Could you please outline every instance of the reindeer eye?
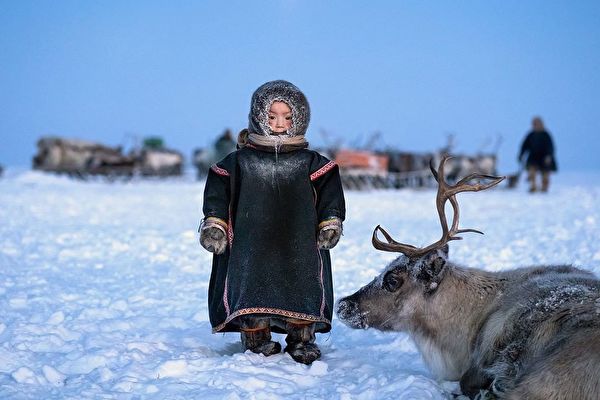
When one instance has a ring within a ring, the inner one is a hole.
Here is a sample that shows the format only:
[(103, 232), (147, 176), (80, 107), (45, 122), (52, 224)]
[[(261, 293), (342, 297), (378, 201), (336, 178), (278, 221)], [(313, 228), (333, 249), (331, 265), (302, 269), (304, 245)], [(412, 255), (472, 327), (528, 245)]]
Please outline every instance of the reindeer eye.
[(384, 276), (383, 283), (383, 288), (388, 291), (390, 292), (394, 292), (398, 290), (403, 284), (404, 280), (402, 278), (395, 275), (391, 272), (389, 272)]

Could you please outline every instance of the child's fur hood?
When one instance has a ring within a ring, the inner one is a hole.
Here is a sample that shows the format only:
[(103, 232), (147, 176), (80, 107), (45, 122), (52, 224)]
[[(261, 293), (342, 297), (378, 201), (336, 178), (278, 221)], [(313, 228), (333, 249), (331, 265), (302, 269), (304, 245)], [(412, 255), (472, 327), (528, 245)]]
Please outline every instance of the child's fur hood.
[(289, 136), (296, 136), (305, 135), (310, 118), (310, 110), (308, 102), (304, 94), (294, 85), (289, 82), (282, 80), (274, 80), (266, 83), (260, 86), (252, 95), (248, 129), (250, 133), (254, 133), (267, 136), (271, 135), (271, 130), (269, 126), (268, 114), (271, 106), (274, 101), (281, 101), (286, 103), (292, 111), (292, 125), (286, 134)]

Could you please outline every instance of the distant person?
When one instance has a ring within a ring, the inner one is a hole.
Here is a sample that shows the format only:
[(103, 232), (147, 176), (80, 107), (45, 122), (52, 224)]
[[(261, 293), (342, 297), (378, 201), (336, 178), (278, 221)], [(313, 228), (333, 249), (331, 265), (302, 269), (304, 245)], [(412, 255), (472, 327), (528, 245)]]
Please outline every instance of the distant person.
[(527, 152), (526, 166), (528, 173), (528, 179), (530, 183), (530, 187), (529, 191), (533, 193), (537, 191), (536, 178), (538, 171), (541, 175), (541, 192), (547, 192), (549, 187), (549, 178), (550, 172), (555, 172), (557, 168), (554, 156), (554, 147), (552, 139), (550, 135), (546, 130), (541, 117), (535, 117), (532, 121), (532, 129), (525, 138), (522, 144), (518, 159), (521, 164)]
[(206, 149), (198, 149), (194, 151), (193, 158), (193, 162), (197, 169), (197, 180), (205, 179), (211, 166), (212, 165), (221, 160), (230, 153), (236, 150), (236, 142), (233, 138), (230, 130), (226, 129), (216, 140), (212, 145), (212, 146)]
[(216, 161), (220, 161), (222, 159), (230, 153), (236, 150), (236, 142), (233, 138), (231, 131), (227, 128), (222, 135), (218, 138), (214, 145), (216, 153)]
[(281, 352), (281, 345), (271, 339), (271, 331), (287, 334), (285, 351), (297, 362), (310, 364), (322, 355), (315, 341), (315, 333), (330, 332), (333, 307), (333, 293), (330, 251), (340, 240), (345, 212), (344, 197), (338, 167), (334, 162), (309, 149), (305, 137), (310, 115), (309, 105), (305, 96), (297, 87), (288, 82), (280, 80), (264, 83), (252, 95), (248, 128), (238, 143), (240, 148), (212, 166), (206, 182), (203, 209), (205, 217), (200, 228), (200, 244), (214, 254), (209, 289), (209, 316), (214, 332), (240, 332), (243, 349), (268, 356)]

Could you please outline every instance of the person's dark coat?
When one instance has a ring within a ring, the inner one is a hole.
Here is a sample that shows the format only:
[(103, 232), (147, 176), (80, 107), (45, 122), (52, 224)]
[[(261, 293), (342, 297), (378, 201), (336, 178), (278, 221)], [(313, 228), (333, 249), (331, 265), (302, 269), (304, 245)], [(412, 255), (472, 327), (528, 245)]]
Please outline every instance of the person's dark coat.
[(544, 130), (540, 131), (531, 130), (523, 141), (519, 155), (519, 160), (522, 160), (525, 154), (527, 154), (526, 164), (527, 168), (533, 167), (542, 171), (556, 171), (557, 167), (554, 155), (554, 147), (552, 139), (548, 132)]
[[(224, 254), (214, 255), (209, 290), (209, 316), (214, 332), (239, 331), (238, 316), (254, 314), (297, 319), (315, 322), (317, 333), (330, 331), (333, 306), (332, 272), (329, 251), (317, 248), (318, 223), (333, 217), (343, 220), (346, 214), (342, 188), (337, 165), (316, 152), (306, 149), (299, 149), (283, 153), (264, 151), (252, 146), (246, 146), (231, 154), (211, 168), (205, 188), (203, 209), (205, 217), (216, 217), (228, 222), (228, 247)], [(273, 331), (278, 332), (278, 328), (273, 326)]]

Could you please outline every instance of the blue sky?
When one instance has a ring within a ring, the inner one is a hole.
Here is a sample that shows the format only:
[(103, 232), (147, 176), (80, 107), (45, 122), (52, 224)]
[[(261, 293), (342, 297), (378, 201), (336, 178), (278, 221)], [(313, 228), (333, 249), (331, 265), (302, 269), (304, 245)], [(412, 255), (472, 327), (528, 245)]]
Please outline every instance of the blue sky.
[(246, 125), (251, 93), (261, 84), (272, 79), (287, 79), (303, 89), (311, 104), (312, 118), (307, 140), (316, 145), (324, 145), (322, 130), (350, 145), (364, 143), (373, 132), (382, 132), (381, 144), (411, 151), (430, 151), (444, 146), (448, 134), (454, 134), (457, 152), (491, 151), (499, 136), (500, 173), (510, 173), (517, 169), (516, 153), (533, 115), (541, 115), (555, 140), (560, 170), (600, 170), (600, 8), (600, 2), (588, 1), (180, 1), (0, 1), (0, 164), (29, 166), (37, 138), (48, 133), (93, 140), (112, 145), (130, 145), (132, 136), (162, 135), (168, 145), (190, 156), (193, 148), (206, 146), (227, 127), (237, 132)]

